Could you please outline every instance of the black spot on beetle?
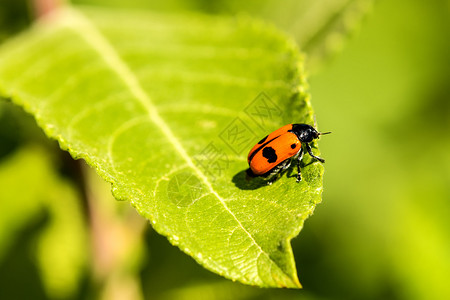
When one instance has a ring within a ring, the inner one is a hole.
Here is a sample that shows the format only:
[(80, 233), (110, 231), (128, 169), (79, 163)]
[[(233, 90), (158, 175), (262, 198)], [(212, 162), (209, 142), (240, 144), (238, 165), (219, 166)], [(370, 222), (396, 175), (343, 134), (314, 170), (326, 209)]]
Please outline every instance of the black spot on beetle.
[(259, 144), (263, 144), (268, 137), (268, 135), (262, 139), (257, 143)]
[(295, 144), (291, 144), (291, 149), (295, 149), (296, 148), (296, 144), (294, 143)]
[(277, 158), (276, 151), (271, 147), (265, 147), (262, 152), (263, 157), (267, 158), (269, 163), (273, 163), (276, 162)]

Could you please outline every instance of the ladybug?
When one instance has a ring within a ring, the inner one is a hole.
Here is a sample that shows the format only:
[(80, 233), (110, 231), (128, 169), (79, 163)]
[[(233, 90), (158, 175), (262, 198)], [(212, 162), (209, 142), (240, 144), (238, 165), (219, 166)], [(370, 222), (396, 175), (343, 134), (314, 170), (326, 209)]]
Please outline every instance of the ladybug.
[(332, 132), (318, 132), (313, 126), (306, 124), (288, 124), (271, 133), (258, 142), (250, 151), (247, 159), (249, 164), (249, 168), (246, 172), (251, 177), (255, 177), (259, 176), (263, 177), (267, 180), (269, 185), (273, 183), (283, 171), (289, 168), (293, 160), (297, 160), (297, 182), (301, 181), (300, 162), (303, 156), (305, 149), (311, 157), (312, 157), (324, 164), (325, 160), (314, 155), (311, 149), (310, 144), (314, 139), (318, 139), (320, 135), (328, 134)]

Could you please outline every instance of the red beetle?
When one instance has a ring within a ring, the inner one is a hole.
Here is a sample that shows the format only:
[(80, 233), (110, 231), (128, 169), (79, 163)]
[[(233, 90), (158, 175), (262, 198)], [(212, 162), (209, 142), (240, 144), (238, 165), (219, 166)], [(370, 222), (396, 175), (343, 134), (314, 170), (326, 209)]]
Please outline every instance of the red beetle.
[(266, 178), (269, 185), (276, 180), (280, 174), (288, 168), (291, 164), (292, 160), (297, 160), (297, 182), (301, 181), (300, 162), (303, 156), (305, 148), (309, 155), (324, 164), (325, 160), (314, 155), (311, 149), (310, 144), (314, 139), (318, 139), (320, 135), (328, 134), (332, 132), (319, 133), (313, 126), (306, 124), (288, 124), (269, 134), (256, 144), (249, 152), (248, 157), (249, 168), (246, 173), (252, 177), (260, 176)]

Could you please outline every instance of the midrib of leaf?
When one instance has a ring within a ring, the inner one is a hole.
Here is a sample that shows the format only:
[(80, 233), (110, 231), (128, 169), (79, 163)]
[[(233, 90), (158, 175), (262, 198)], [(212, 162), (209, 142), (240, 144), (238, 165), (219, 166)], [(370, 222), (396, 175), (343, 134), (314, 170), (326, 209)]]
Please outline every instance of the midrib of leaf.
[(295, 286), (301, 287), (300, 283), (296, 280), (292, 280), (291, 276), (288, 274), (273, 261), (268, 253), (264, 251), (247, 229), (242, 224), (233, 212), (229, 208), (223, 198), (216, 192), (206, 176), (194, 163), (172, 131), (158, 113), (156, 106), (153, 104), (149, 96), (144, 90), (136, 77), (126, 64), (120, 57), (111, 44), (92, 23), (83, 15), (74, 9), (66, 8), (61, 12), (63, 14), (62, 23), (69, 27), (90, 45), (105, 61), (111, 68), (123, 81), (130, 91), (142, 105), (146, 111), (148, 116), (168, 139), (174, 148), (187, 164), (195, 173), (231, 216), (259, 250), (263, 254), (281, 271), (284, 273)]

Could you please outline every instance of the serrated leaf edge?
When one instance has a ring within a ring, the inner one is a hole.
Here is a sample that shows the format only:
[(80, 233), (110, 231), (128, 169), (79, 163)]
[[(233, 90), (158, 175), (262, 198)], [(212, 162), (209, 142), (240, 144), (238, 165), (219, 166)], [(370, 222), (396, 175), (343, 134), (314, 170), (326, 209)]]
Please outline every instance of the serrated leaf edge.
[[(291, 286), (301, 288), (301, 284), (299, 283), (296, 273), (293, 278), (282, 269), (271, 259), (269, 254), (265, 252), (237, 218), (235, 214), (230, 210), (225, 201), (213, 188), (207, 177), (203, 173), (193, 162), (181, 144), (166, 123), (158, 113), (150, 98), (144, 90), (135, 76), (125, 63), (121, 60), (119, 56), (107, 39), (103, 37), (97, 28), (91, 23), (89, 19), (76, 9), (68, 7), (59, 10), (54, 17), (58, 23), (69, 28), (75, 32), (98, 52), (100, 55), (111, 68), (123, 81), (130, 91), (147, 111), (149, 117), (168, 139), (177, 152), (186, 162), (186, 163), (195, 173), (226, 210), (233, 218), (241, 229), (246, 233), (252, 242), (259, 250), (263, 254), (282, 272), (286, 274), (286, 278), (290, 280), (292, 284)], [(72, 153), (71, 149), (67, 149)]]

